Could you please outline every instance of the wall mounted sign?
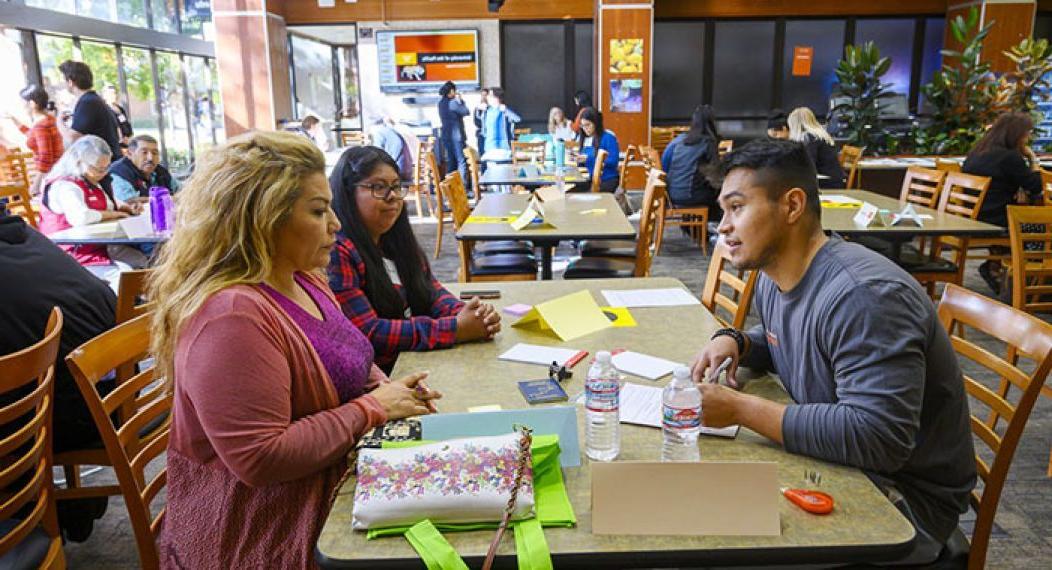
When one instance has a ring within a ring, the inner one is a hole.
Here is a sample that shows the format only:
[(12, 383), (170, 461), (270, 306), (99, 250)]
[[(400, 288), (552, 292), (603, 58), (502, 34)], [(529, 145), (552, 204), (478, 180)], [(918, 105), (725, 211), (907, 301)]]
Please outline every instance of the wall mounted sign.
[(813, 46), (794, 46), (792, 69), (792, 76), (810, 76), (812, 67), (813, 55)]
[(614, 39), (610, 40), (609, 66), (609, 73), (642, 73), (643, 69), (643, 58), (644, 54), (643, 39), (639, 38), (632, 39)]

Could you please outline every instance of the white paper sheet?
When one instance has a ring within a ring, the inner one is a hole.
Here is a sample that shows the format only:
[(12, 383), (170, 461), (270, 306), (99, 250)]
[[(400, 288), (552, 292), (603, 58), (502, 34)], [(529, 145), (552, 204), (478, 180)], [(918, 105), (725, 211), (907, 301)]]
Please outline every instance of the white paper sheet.
[(144, 213), (139, 215), (131, 217), (119, 219), (118, 222), (121, 228), (128, 237), (134, 239), (149, 236), (153, 234), (152, 222), (149, 213)]
[(846, 196), (837, 194), (821, 194), (821, 201), (824, 202), (848, 204), (859, 204), (862, 202), (860, 200)]
[(656, 380), (666, 375), (671, 374), (674, 368), (681, 364), (670, 360), (630, 351), (626, 351), (613, 355), (612, 362), (617, 369), (624, 372), (652, 380)]
[[(620, 406), (619, 419), (621, 423), (627, 423), (661, 428), (662, 388), (653, 386), (647, 386), (631, 383), (625, 383), (622, 387), (620, 395)], [(735, 438), (739, 429), (738, 424), (721, 428), (701, 427), (701, 434), (729, 438)]]
[(498, 357), (499, 359), (520, 362), (545, 365), (549, 365), (554, 361), (562, 365), (579, 352), (579, 350), (545, 346), (535, 345), (524, 343), (519, 343)]
[(609, 306), (620, 307), (652, 307), (690, 305), (697, 305), (701, 302), (687, 291), (679, 288), (667, 288), (661, 289), (611, 290), (601, 290)]

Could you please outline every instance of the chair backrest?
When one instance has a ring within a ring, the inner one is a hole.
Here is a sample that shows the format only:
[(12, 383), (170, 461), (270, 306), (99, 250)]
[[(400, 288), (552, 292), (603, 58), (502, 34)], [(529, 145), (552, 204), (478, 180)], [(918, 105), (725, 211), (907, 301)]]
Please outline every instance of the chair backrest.
[(624, 186), (627, 177), (627, 173), (630, 163), (639, 160), (638, 148), (635, 145), (629, 144), (624, 153), (624, 158), (619, 165), (619, 179)]
[(664, 179), (665, 174), (660, 169), (652, 169), (647, 181), (640, 211), (640, 225), (636, 247), (634, 277), (649, 277), (653, 256), (658, 238), (657, 227), (658, 223), (667, 201), (667, 191)]
[(30, 179), (27, 164), (32, 155), (19, 149), (6, 154), (0, 161), (0, 182), (6, 182), (19, 184), (28, 188), (30, 184)]
[(942, 183), (947, 173), (919, 167), (908, 167), (904, 179), (900, 196), (900, 202), (908, 202), (930, 208), (936, 208)]
[(641, 146), (640, 151), (641, 157), (648, 177), (652, 168), (661, 168), (661, 157), (659, 152), (651, 146)]
[[(148, 465), (162, 457), (169, 439), (170, 415), (173, 400), (171, 391), (164, 381), (157, 381), (153, 364), (143, 367), (141, 363), (147, 355), (151, 338), (150, 322), (153, 315), (145, 314), (117, 326), (78, 347), (67, 356), (66, 361), (98, 429), (124, 498), (138, 546), (142, 568), (158, 568), (158, 556), (155, 539), (163, 518), (164, 508), (155, 516), (151, 516), (151, 506), (166, 483), (166, 470), (163, 466), (152, 479), (147, 480), (145, 471)], [(140, 364), (140, 371), (102, 398), (96, 389), (96, 384), (115, 368)], [(111, 418), (115, 411), (133, 410), (118, 427)]]
[(455, 170), (448, 174), (441, 183), (441, 195), (444, 196), (450, 205), (452, 211), (454, 228), (458, 230), (470, 215), (471, 211), (466, 190), (459, 172)]
[(961, 172), (961, 168), (962, 166), (960, 162), (938, 158), (935, 158), (935, 164), (934, 168), (937, 170), (949, 173), (957, 173)]
[(679, 134), (689, 130), (689, 126), (675, 126), (671, 127), (651, 127), (651, 146), (657, 151), (659, 155), (663, 152), (670, 142)]
[(1052, 172), (1042, 169), (1040, 172), (1042, 183), (1043, 193), (1042, 191), (1043, 203), (1046, 207), (1052, 205)]
[(37, 215), (32, 206), (29, 186), (23, 184), (19, 182), (12, 182), (0, 181), (0, 199), (7, 199), (7, 203), (6, 208), (11, 214), (18, 215), (24, 219), (31, 227), (38, 228), (38, 224)]
[(468, 166), (468, 171), (471, 182), (471, 186), (474, 190), (476, 198), (480, 198), (481, 196), (479, 184), (481, 160), (477, 150), (467, 145), (464, 149), (465, 158)]
[[(422, 185), (420, 188), (428, 192), (433, 188), (437, 195), (439, 191), (439, 182), (441, 181), (440, 172), (436, 156), (434, 150), (425, 150), (423, 153), (423, 160)], [(437, 201), (438, 207), (436, 216), (442, 212), (441, 207), (441, 201)]]
[(733, 150), (734, 141), (730, 139), (719, 140), (718, 147), (718, 155), (721, 157)]
[(116, 324), (120, 324), (147, 312), (152, 309), (153, 303), (144, 302), (145, 283), (152, 270), (148, 269), (123, 271), (119, 277), (118, 292), (115, 315), (116, 315)]
[[(951, 332), (951, 342), (960, 360), (967, 360), (1000, 378), (1000, 387), (996, 392), (965, 373), (964, 380), (971, 413), (970, 422), (977, 443), (985, 444), (985, 449), (977, 445), (977, 470), (983, 487), (972, 492), (970, 502), (977, 515), (969, 550), (969, 568), (979, 569), (984, 567), (989, 537), (1003, 487), (1017, 446), (1028, 418), (1052, 365), (1052, 325), (979, 294), (948, 283), (938, 308), (939, 319), (946, 330)], [(960, 325), (969, 326), (1007, 345), (1006, 358), (1001, 358), (975, 343), (953, 333)], [(1029, 374), (1017, 366), (1019, 355), (1035, 360), (1036, 365)], [(1013, 406), (1008, 396), (1013, 385), (1021, 393)]]
[(1048, 301), (1052, 293), (1052, 209), (1045, 206), (1007, 206), (1012, 262), (1012, 306), (1027, 313), (1044, 312), (1052, 311), (1052, 301)]
[(344, 147), (349, 146), (360, 146), (365, 144), (365, 133), (362, 131), (340, 131), (340, 146)]
[(846, 183), (846, 187), (849, 189), (855, 188), (857, 181), (857, 177), (858, 165), (862, 157), (863, 152), (863, 148), (850, 145), (844, 145), (841, 149), (839, 155), (839, 162), (843, 170), (848, 173)]
[(417, 188), (418, 190), (422, 188), (424, 183), (425, 183), (426, 169), (424, 153), (427, 151), (424, 139), (420, 139), (417, 143), (416, 154), (417, 159), (414, 161), (413, 170), (413, 183)]
[(531, 128), (514, 128), (513, 133), (516, 138), (523, 135), (527, 135), (531, 134)]
[(989, 177), (965, 174), (960, 172), (951, 172), (947, 171), (943, 184), (938, 205), (938, 210), (970, 219), (977, 219), (991, 181)]
[(599, 192), (601, 188), (601, 184), (603, 168), (604, 163), (607, 157), (608, 153), (605, 149), (596, 150), (594, 166), (593, 166), (591, 190), (593, 192)]
[[(740, 329), (744, 327), (750, 308), (751, 302), (759, 272), (755, 271), (734, 270), (729, 253), (723, 243), (719, 240), (712, 254), (701, 298), (702, 303), (723, 325)], [(727, 286), (731, 289), (730, 296), (724, 293), (723, 286)], [(729, 318), (722, 316), (721, 310), (729, 313)]]
[(512, 141), (511, 146), (512, 163), (517, 164), (525, 162), (543, 162), (545, 157), (546, 147), (546, 142), (542, 140), (538, 141)]
[(13, 525), (0, 540), (0, 555), (6, 554), (18, 545), (40, 525), (52, 540), (58, 539), (59, 549), (48, 557), (61, 557), (60, 537), (52, 481), (52, 430), (54, 371), (63, 322), (62, 312), (56, 307), (51, 313), (40, 341), (22, 350), (0, 357), (0, 394), (6, 403), (0, 406), (0, 467), (0, 487), (4, 494), (0, 510), (0, 521), (13, 521)]

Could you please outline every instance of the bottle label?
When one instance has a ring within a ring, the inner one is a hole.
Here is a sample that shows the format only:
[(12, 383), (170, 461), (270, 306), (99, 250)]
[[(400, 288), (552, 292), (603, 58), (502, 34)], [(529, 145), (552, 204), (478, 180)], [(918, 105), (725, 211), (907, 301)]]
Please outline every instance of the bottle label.
[(679, 408), (664, 404), (663, 407), (663, 425), (665, 429), (680, 430), (690, 430), (699, 429), (701, 424), (700, 411), (698, 408)]
[(586, 396), (586, 407), (589, 411), (602, 412), (615, 412), (619, 410), (619, 385), (617, 381), (613, 379), (599, 379), (586, 382), (585, 392)]

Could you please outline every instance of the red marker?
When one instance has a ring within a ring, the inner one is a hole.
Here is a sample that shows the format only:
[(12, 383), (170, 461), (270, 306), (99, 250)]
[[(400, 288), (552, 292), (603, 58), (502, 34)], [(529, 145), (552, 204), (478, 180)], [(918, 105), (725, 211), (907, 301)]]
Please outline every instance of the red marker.
[(571, 368), (573, 367), (587, 357), (589, 353), (583, 350), (577, 353), (566, 361), (564, 365), (567, 368)]

